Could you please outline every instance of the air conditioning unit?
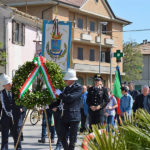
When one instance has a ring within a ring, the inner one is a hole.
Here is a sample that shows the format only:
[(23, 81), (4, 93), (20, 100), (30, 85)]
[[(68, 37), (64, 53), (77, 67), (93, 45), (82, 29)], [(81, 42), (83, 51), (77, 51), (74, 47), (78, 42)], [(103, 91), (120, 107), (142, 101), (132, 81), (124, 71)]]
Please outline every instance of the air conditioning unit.
[(114, 45), (114, 40), (106, 38), (105, 39), (105, 44), (110, 45)]
[(95, 39), (96, 43), (100, 43), (100, 36), (96, 36)]
[(91, 41), (92, 39), (91, 35), (87, 34), (83, 34), (82, 32), (81, 37), (81, 39), (84, 40)]

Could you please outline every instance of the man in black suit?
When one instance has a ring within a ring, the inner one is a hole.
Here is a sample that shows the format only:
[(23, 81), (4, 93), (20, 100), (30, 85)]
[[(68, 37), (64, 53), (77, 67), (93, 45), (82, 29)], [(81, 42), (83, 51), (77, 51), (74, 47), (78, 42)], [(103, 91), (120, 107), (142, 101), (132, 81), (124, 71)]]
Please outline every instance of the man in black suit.
[(135, 103), (133, 105), (133, 110), (135, 113), (137, 109), (141, 108), (145, 109), (149, 114), (150, 112), (150, 100), (149, 87), (146, 85), (145, 84), (142, 88), (142, 94), (138, 95), (135, 100)]
[[(22, 120), (20, 116), (21, 116), (21, 112), (23, 112), (23, 108), (16, 106), (15, 101), (14, 103), (13, 96), (11, 90), (12, 87), (11, 80), (7, 75), (4, 74), (0, 76), (0, 81), (2, 84), (4, 88), (1, 93), (1, 97), (2, 111), (2, 115), (1, 119), (2, 125), (2, 139), (1, 150), (8, 150), (8, 136), (9, 130), (11, 131), (14, 141), (14, 145), (15, 147), (18, 138), (19, 132), (20, 131), (19, 127), (22, 126)], [(17, 149), (17, 150), (21, 150), (21, 142), (19, 139), (19, 143)]]
[(134, 89), (134, 83), (132, 82), (130, 82), (128, 83), (129, 89), (128, 93), (132, 96), (133, 100), (133, 104), (134, 103), (136, 98), (140, 93), (140, 92)]
[(102, 82), (102, 76), (101, 78), (100, 74), (96, 74), (98, 75), (95, 75), (94, 79), (95, 81), (95, 85), (89, 88), (87, 96), (87, 103), (89, 107), (89, 118), (90, 116), (89, 120), (90, 120), (89, 122), (90, 126), (90, 130), (92, 130), (92, 125), (94, 124), (98, 124), (103, 125), (104, 121), (104, 110), (105, 106), (109, 103), (109, 98), (108, 94), (107, 89), (103, 87)]
[[(60, 100), (62, 100), (63, 106), (62, 116), (61, 121), (61, 140), (64, 150), (74, 150), (76, 141), (77, 139), (77, 132), (80, 120), (81, 120), (81, 116), (80, 109), (81, 101), (82, 89), (81, 85), (75, 82), (77, 79), (76, 75), (76, 71), (72, 69), (68, 69), (68, 72), (65, 74), (64, 79), (66, 86), (62, 93), (59, 96)], [(70, 143), (67, 142), (67, 136), (69, 132), (69, 139)]]

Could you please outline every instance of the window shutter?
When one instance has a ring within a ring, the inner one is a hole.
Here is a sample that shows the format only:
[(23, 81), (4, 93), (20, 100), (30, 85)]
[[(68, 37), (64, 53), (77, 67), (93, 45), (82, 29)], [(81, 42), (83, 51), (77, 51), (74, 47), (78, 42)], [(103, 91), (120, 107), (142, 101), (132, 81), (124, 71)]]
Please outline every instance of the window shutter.
[(95, 61), (95, 54), (94, 51), (95, 53), (94, 49), (90, 49), (90, 61)]
[(83, 48), (78, 48), (78, 59), (83, 60)]
[(110, 63), (110, 51), (108, 51), (104, 54), (106, 55), (105, 58), (107, 63)]
[(25, 26), (26, 25), (22, 24), (22, 46), (26, 45), (25, 44)]
[(12, 43), (15, 44), (16, 43), (16, 39), (15, 41), (16, 37), (15, 38), (16, 34), (16, 21), (13, 20), (12, 23)]

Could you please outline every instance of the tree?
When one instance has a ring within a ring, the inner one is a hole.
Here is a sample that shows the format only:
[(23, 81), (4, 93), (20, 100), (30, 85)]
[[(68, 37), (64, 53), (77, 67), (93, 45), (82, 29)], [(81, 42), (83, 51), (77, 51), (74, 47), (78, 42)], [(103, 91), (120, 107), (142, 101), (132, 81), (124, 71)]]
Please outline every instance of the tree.
[(123, 48), (124, 57), (123, 58), (123, 71), (125, 72), (125, 76), (123, 76), (123, 80), (126, 81), (133, 81), (140, 80), (142, 76), (141, 76), (143, 65), (143, 58), (141, 52), (142, 51), (138, 48), (138, 44), (135, 42), (131, 42), (133, 41), (124, 43)]
[(4, 66), (6, 63), (6, 58), (7, 56), (5, 52), (4, 51), (0, 51), (0, 66)]

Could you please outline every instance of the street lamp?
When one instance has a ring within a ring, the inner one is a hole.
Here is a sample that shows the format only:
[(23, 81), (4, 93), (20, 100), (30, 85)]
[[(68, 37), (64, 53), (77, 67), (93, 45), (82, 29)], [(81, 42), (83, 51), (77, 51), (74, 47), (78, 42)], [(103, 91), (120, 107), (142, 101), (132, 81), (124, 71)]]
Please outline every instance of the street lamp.
[(102, 25), (105, 25), (106, 27), (107, 23), (108, 22), (99, 22), (100, 26), (99, 35), (100, 39), (100, 43), (99, 56), (99, 75), (101, 73), (101, 69), (100, 65), (101, 61), (101, 41), (102, 29)]

